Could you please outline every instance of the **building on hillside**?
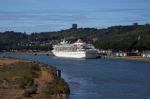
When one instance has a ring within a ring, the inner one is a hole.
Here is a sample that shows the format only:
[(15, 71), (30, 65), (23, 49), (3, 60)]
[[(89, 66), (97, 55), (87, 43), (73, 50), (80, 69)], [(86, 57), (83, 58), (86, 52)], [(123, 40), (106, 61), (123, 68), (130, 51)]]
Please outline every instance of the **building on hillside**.
[(150, 51), (145, 51), (140, 55), (145, 58), (150, 58)]
[(127, 53), (125, 52), (117, 52), (113, 54), (118, 57), (123, 57), (127, 56)]
[(77, 29), (78, 28), (77, 24), (72, 24), (72, 29)]

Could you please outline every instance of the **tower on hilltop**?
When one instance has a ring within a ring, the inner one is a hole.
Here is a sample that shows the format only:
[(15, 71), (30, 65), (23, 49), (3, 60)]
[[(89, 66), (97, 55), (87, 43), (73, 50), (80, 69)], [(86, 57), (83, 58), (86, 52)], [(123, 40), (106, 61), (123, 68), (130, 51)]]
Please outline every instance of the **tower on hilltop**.
[(77, 27), (78, 29), (77, 24), (72, 24), (72, 29), (77, 29)]

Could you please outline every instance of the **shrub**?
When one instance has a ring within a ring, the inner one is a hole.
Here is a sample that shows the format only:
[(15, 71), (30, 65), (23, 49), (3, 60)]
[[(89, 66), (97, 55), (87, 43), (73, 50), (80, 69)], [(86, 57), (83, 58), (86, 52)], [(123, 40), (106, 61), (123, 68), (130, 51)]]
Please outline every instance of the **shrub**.
[(34, 85), (30, 87), (30, 88), (25, 90), (23, 94), (24, 97), (31, 97), (33, 95), (31, 94), (36, 94), (37, 90), (37, 85), (34, 84)]
[(18, 84), (19, 82), (19, 87), (24, 89), (25, 88), (27, 87), (25, 86), (31, 86), (35, 83), (34, 82), (33, 78), (30, 78), (25, 76), (22, 78), (17, 79)]
[(56, 94), (70, 94), (70, 90), (68, 84), (63, 80), (65, 79), (60, 78), (56, 78), (53, 82), (47, 83), (47, 88), (46, 93), (49, 94), (53, 95)]

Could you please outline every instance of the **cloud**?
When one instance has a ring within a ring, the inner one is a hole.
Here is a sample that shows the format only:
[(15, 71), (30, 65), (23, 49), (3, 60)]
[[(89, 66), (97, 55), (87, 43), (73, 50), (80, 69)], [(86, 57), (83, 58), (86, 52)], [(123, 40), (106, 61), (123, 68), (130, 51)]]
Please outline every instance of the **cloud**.
[(52, 14), (54, 13), (36, 12), (31, 12), (33, 13), (29, 12), (0, 12), (0, 19), (1, 25), (7, 21), (8, 23), (8, 21), (12, 22), (16, 22), (21, 23), (19, 22), (26, 23), (32, 23), (32, 24), (36, 23), (40, 23), (55, 22), (53, 23), (57, 22), (55, 23), (60, 22), (75, 22), (73, 21), (77, 22), (80, 21), (80, 22), (84, 21), (88, 21), (88, 17), (83, 15), (70, 15), (63, 13), (64, 14), (60, 13), (56, 14), (57, 13)]
[(76, 23), (82, 26), (83, 27), (100, 27), (116, 24), (120, 24), (138, 22), (145, 22), (145, 23), (149, 22), (150, 18), (150, 14), (147, 9), (143, 8), (139, 9), (134, 8), (132, 9), (127, 8), (121, 9), (123, 8), (119, 9), (102, 9), (92, 10), (68, 11), (64, 10), (56, 11), (45, 11), (35, 12), (37, 11), (29, 12), (18, 12), (4, 11), (0, 11), (0, 31), (5, 30), (12, 29), (26, 31), (49, 31), (58, 30), (66, 28), (70, 28), (68, 27), (71, 26), (72, 23)]
[(71, 26), (72, 23), (77, 22), (83, 22), (88, 21), (88, 17), (87, 17), (83, 15), (71, 15), (67, 13), (58, 13), (42, 12), (8, 12), (0, 11), (0, 31), (2, 31), (12, 29), (17, 30), (17, 31), (22, 29), (24, 31), (26, 30), (31, 32), (35, 31), (50, 31), (64, 29), (66, 27), (68, 27), (68, 22)]
[(38, 19), (45, 20), (49, 19), (56, 20), (61, 20), (65, 19), (65, 21), (68, 20), (82, 20), (86, 19), (86, 16), (80, 15), (70, 15), (67, 13), (59, 13), (45, 12), (6, 12), (0, 11), (0, 20), (31, 20), (29, 19), (34, 20), (32, 19), (37, 20), (37, 19), (40, 20)]

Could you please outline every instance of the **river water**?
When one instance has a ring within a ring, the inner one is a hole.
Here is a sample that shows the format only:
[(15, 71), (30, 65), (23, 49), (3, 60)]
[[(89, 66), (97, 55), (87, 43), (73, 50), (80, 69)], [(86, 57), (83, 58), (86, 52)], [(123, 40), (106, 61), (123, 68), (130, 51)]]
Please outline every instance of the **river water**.
[(101, 59), (63, 59), (57, 58), (53, 56), (36, 55), (16, 54), (0, 54), (0, 57), (4, 56), (8, 56), (20, 58), (37, 61), (52, 65), (62, 70), (62, 76), (68, 83), (71, 89), (70, 99), (150, 99), (150, 62), (143, 62), (133, 61), (121, 60)]

